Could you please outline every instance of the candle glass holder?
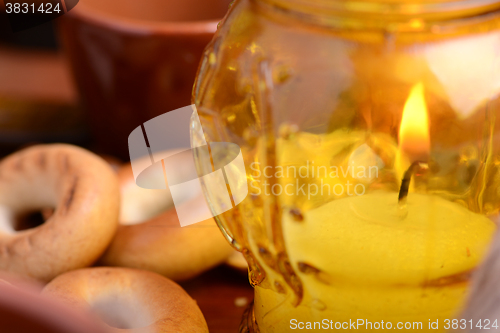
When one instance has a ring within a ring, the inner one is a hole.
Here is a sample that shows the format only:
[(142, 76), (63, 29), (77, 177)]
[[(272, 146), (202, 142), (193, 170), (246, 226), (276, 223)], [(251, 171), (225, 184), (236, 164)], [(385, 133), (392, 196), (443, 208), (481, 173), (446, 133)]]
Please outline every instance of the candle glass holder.
[[(247, 173), (241, 176), (250, 191), (245, 200), (215, 219), (229, 242), (246, 257), (249, 267), (249, 279), (256, 292), (253, 307), (247, 311), (240, 332), (288, 332), (292, 329), (394, 329), (423, 330), (451, 328), (465, 303), (470, 277), (485, 255), (497, 225), (492, 221), (500, 209), (499, 135), (500, 127), (500, 3), (488, 0), (432, 1), (239, 0), (234, 3), (204, 55), (193, 94), (207, 143), (229, 142), (240, 145)], [(216, 205), (208, 187), (204, 189), (210, 207)]]

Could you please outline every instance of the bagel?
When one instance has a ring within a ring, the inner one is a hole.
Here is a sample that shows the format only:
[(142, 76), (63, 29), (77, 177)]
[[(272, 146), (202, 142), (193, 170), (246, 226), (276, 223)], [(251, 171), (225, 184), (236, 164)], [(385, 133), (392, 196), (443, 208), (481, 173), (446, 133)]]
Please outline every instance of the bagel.
[[(33, 146), (9, 156), (0, 162), (0, 269), (22, 277), (35, 279), (41, 282), (46, 282), (67, 271), (91, 265), (99, 258), (110, 242), (118, 227), (119, 193), (117, 177), (110, 167), (102, 159), (83, 149), (68, 145), (57, 144)], [(19, 230), (21, 217), (28, 213), (49, 210), (48, 219), (41, 225), (23, 230)]]
[(100, 317), (103, 322), (110, 327), (110, 332), (161, 333), (176, 332), (204, 333), (209, 331), (202, 313), (196, 303), (182, 288), (172, 281), (153, 272), (122, 268), (97, 267), (77, 270), (61, 275), (45, 286), (42, 295), (58, 300), (72, 307), (89, 311)]
[[(230, 256), (233, 250), (225, 239), (212, 218), (187, 227), (181, 227), (178, 218), (175, 208), (167, 208), (172, 206), (172, 199), (169, 190), (137, 190), (130, 163), (119, 170), (119, 175), (122, 198), (121, 222), (115, 237), (99, 262), (100, 265), (128, 267), (148, 270), (156, 272), (176, 281), (186, 280), (222, 263)], [(184, 197), (186, 201), (182, 204), (189, 205), (195, 212), (200, 206), (205, 204), (203, 194), (187, 191)], [(146, 209), (151, 202), (156, 202), (157, 206)], [(183, 172), (183, 167), (179, 164), (179, 172)], [(161, 209), (166, 210), (157, 215)], [(169, 151), (171, 155), (177, 151)], [(140, 194), (150, 191), (147, 195)], [(160, 181), (164, 182), (163, 177)]]
[[(120, 187), (121, 200), (120, 213), (120, 224), (125, 225), (129, 225), (138, 224), (157, 216), (163, 212), (173, 207), (173, 200), (169, 189), (145, 189), (136, 185), (133, 174), (131, 164), (129, 163), (118, 169), (118, 175)], [(160, 179), (157, 174), (150, 174), (147, 178), (157, 183), (165, 183), (165, 180), (162, 174)], [(172, 155), (181, 152), (181, 150), (171, 150), (165, 155)], [(146, 158), (149, 162), (149, 157)], [(140, 163), (143, 163), (142, 158)]]

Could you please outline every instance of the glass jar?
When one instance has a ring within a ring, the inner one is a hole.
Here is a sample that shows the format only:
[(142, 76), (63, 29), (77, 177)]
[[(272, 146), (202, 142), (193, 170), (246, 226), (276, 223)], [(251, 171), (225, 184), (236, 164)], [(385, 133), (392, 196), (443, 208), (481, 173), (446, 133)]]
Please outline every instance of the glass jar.
[[(249, 265), (249, 279), (255, 290), (254, 304), (240, 331), (275, 333), (299, 330), (402, 328), (421, 331), (433, 328), (446, 329), (446, 320), (458, 317), (464, 304), (470, 275), (482, 259), (497, 225), (492, 221), (500, 207), (499, 186), (500, 62), (500, 2), (489, 0), (398, 0), (313, 0), (236, 0), (205, 52), (194, 90), (194, 99), (207, 142), (231, 142), (240, 145), (245, 162), (249, 196), (233, 209), (216, 218), (223, 233), (235, 248), (243, 253)], [(210, 189), (204, 188), (211, 206)]]

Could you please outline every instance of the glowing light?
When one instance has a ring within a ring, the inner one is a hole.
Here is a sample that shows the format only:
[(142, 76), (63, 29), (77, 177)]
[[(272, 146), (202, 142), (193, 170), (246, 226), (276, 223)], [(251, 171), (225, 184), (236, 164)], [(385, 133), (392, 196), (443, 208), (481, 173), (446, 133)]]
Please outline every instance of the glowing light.
[(429, 122), (427, 108), (424, 93), (424, 87), (422, 83), (419, 83), (412, 88), (410, 95), (405, 105), (399, 132), (399, 144), (400, 150), (404, 153), (413, 161), (423, 161), (427, 160), (430, 150)]

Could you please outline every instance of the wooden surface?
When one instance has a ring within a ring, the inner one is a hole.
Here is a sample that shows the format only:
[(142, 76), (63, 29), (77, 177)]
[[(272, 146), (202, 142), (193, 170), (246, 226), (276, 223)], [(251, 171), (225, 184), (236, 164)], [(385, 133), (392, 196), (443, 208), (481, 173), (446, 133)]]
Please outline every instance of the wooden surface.
[[(253, 289), (249, 284), (248, 279), (245, 275), (226, 266), (220, 266), (193, 279), (179, 284), (197, 301), (205, 317), (209, 327), (210, 333), (237, 333), (240, 322), (244, 311), (248, 305), (253, 299)], [(243, 306), (243, 298), (247, 301)]]

